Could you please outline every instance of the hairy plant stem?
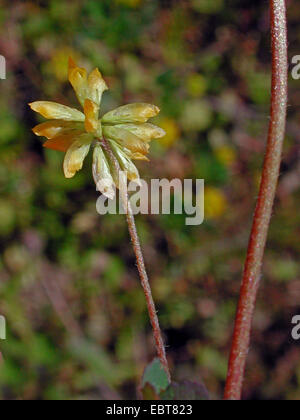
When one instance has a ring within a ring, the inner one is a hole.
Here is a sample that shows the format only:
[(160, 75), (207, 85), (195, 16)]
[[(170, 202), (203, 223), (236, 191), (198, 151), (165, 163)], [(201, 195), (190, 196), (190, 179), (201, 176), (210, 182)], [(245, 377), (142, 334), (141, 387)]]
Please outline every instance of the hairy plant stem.
[(270, 121), (266, 153), (265, 157), (259, 194), (255, 211), (242, 282), (235, 324), (228, 371), (224, 399), (229, 400), (239, 400), (241, 397), (246, 359), (249, 350), (251, 327), (255, 306), (256, 298), (260, 280), (263, 257), (278, 179), (285, 131), (287, 102), (287, 77), (288, 73), (287, 42), (286, 11), (285, 0), (270, 0), (271, 18), (272, 62), (271, 117)]
[[(128, 196), (127, 189), (120, 188), (120, 194), (122, 202), (126, 215), (129, 233), (132, 241), (134, 252), (136, 257), (137, 265), (141, 283), (145, 296), (151, 324), (152, 325), (155, 342), (157, 353), (161, 363), (168, 377), (169, 383), (171, 379), (168, 363), (166, 356), (165, 348), (161, 332), (154, 301), (153, 299), (148, 277), (145, 266), (144, 259), (138, 235), (136, 228), (134, 216), (132, 210)], [(103, 136), (100, 141), (103, 147), (114, 167), (115, 172), (118, 176), (121, 170), (119, 163), (112, 150), (108, 141)]]

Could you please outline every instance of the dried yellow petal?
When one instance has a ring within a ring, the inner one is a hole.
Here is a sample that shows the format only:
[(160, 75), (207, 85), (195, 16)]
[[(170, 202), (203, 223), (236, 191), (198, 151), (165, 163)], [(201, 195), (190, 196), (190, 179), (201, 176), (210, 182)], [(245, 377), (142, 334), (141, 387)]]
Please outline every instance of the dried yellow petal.
[(114, 126), (103, 126), (103, 132), (104, 136), (110, 139), (117, 141), (120, 145), (125, 147), (133, 152), (138, 152), (143, 154), (147, 154), (149, 147), (149, 145), (144, 142), (138, 137), (133, 134), (129, 131), (122, 128)]
[(99, 106), (95, 103), (92, 101), (88, 99), (86, 99), (84, 103), (85, 123), (85, 128), (88, 133), (93, 133), (97, 130), (98, 126), (98, 120)]
[(85, 143), (83, 138), (80, 140), (76, 140), (69, 148), (66, 153), (63, 166), (64, 172), (66, 178), (72, 178), (76, 172), (83, 168), (83, 162), (89, 151), (90, 147), (90, 142), (87, 142), (87, 137)]
[(63, 152), (66, 152), (72, 144), (76, 139), (76, 135), (72, 134), (69, 134), (65, 135), (59, 135), (54, 138), (47, 140), (43, 145), (43, 147)]
[(39, 113), (46, 118), (53, 119), (58, 119), (66, 121), (75, 121), (82, 122), (85, 118), (84, 114), (76, 109), (60, 104), (54, 102), (46, 101), (37, 101), (29, 104), (34, 111)]
[(94, 102), (99, 106), (101, 102), (102, 96), (103, 94), (108, 88), (99, 70), (96, 68), (87, 76), (86, 70), (77, 66), (75, 62), (69, 57), (69, 80), (75, 91), (78, 99), (82, 106), (84, 106), (85, 99), (89, 99)]
[(83, 68), (78, 67), (74, 61), (70, 57), (69, 60), (69, 64), (68, 77), (71, 84), (81, 105), (83, 106), (85, 98), (86, 98), (87, 84), (87, 73), (85, 69)]
[(104, 153), (100, 145), (96, 145), (94, 149), (93, 158), (92, 171), (97, 190), (109, 198), (113, 199), (115, 195), (114, 184), (109, 165)]
[(138, 184), (140, 185), (140, 178), (139, 173), (136, 167), (130, 159), (124, 152), (117, 144), (116, 142), (109, 140), (111, 146), (115, 154), (115, 155), (119, 162), (121, 169), (126, 173), (129, 180), (134, 181)]
[(90, 74), (88, 77), (88, 99), (92, 100), (94, 102), (99, 106), (100, 106), (101, 101), (104, 91), (108, 90), (108, 88), (100, 72), (96, 67)]
[(148, 157), (145, 155), (141, 153), (137, 152), (133, 152), (128, 149), (124, 148), (124, 151), (127, 156), (131, 159), (136, 160), (140, 160), (149, 162), (150, 161)]
[(105, 124), (111, 124), (134, 123), (145, 123), (148, 119), (153, 117), (157, 115), (160, 111), (160, 110), (157, 106), (145, 103), (134, 103), (132, 104), (125, 105), (109, 112), (103, 116), (102, 121)]
[(83, 123), (78, 123), (70, 122), (59, 120), (51, 120), (46, 122), (45, 122), (38, 125), (33, 128), (33, 133), (39, 136), (43, 136), (49, 139), (51, 139), (59, 135), (69, 134), (75, 131), (80, 131), (84, 132), (84, 127)]
[(152, 139), (156, 139), (164, 137), (166, 133), (163, 129), (155, 125), (149, 123), (145, 123), (143, 124), (124, 124), (114, 125), (114, 127), (125, 129), (141, 139), (146, 142), (150, 142)]

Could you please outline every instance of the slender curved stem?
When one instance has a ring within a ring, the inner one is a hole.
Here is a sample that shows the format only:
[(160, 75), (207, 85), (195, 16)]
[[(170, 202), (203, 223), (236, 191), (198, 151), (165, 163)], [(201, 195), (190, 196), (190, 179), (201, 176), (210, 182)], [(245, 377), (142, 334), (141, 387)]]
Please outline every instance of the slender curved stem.
[(287, 80), (288, 70), (287, 47), (286, 9), (285, 0), (270, 0), (271, 18), (272, 56), (272, 82), (271, 105), (271, 115), (266, 153), (264, 163), (260, 188), (247, 254), (236, 317), (224, 398), (228, 400), (239, 400), (241, 397), (246, 359), (249, 348), (251, 327), (255, 306), (256, 298), (260, 280), (263, 257), (272, 211), (279, 173), (286, 121), (287, 97)]
[[(139, 239), (136, 228), (135, 221), (131, 206), (128, 197), (128, 193), (121, 188), (120, 190), (120, 194), (126, 214), (129, 232), (132, 241), (134, 252), (136, 257), (137, 265), (142, 287), (144, 292), (147, 304), (147, 307), (153, 331), (157, 353), (161, 363), (168, 377), (169, 383), (171, 380), (170, 373), (166, 356), (165, 348), (156, 311), (155, 304), (153, 299), (148, 277), (145, 266), (144, 259)], [(101, 138), (101, 144), (108, 155), (114, 167), (115, 172), (118, 174), (121, 170), (118, 162), (108, 142), (105, 138)]]

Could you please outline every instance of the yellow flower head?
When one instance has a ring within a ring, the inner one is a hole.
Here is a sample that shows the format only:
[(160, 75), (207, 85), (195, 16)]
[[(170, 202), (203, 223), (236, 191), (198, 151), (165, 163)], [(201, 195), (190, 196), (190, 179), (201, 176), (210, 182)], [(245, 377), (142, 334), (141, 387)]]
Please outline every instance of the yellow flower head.
[(101, 74), (97, 68), (88, 75), (86, 70), (77, 66), (70, 57), (68, 74), (69, 80), (83, 109), (83, 112), (73, 108), (53, 102), (45, 101), (39, 101), (29, 104), (32, 109), (50, 120), (34, 127), (33, 131), (36, 135), (47, 137), (43, 147), (66, 152), (63, 166), (65, 177), (70, 178), (82, 168), (84, 160), (93, 144), (94, 148), (92, 172), (98, 190), (110, 198), (114, 196), (113, 185), (118, 184), (111, 169), (112, 165), (101, 145), (101, 140), (104, 136), (109, 143), (120, 164), (121, 169), (126, 172), (129, 180), (139, 181), (138, 171), (131, 159), (142, 160), (148, 160), (147, 155), (150, 141), (154, 138), (162, 138), (165, 134), (164, 130), (146, 121), (155, 116), (161, 111), (154, 105), (143, 103), (136, 103), (125, 105), (107, 113), (99, 119), (99, 114), (102, 96), (108, 88)]
[(204, 205), (205, 217), (208, 219), (218, 219), (223, 216), (227, 208), (228, 203), (226, 197), (224, 193), (221, 189), (215, 187), (209, 186), (205, 188), (205, 198)]

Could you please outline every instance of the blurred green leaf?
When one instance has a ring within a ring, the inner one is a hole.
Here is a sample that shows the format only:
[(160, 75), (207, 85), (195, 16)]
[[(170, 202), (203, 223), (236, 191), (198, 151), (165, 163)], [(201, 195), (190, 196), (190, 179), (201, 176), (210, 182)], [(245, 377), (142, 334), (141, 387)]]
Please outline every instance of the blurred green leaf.
[(173, 382), (168, 387), (161, 395), (161, 400), (209, 400), (209, 395), (204, 385), (198, 383), (192, 382), (187, 380), (179, 383)]
[(151, 388), (145, 386), (148, 384), (153, 388), (154, 392), (158, 395), (167, 388), (168, 384), (169, 384), (167, 375), (158, 358), (155, 358), (146, 368), (143, 375), (142, 382), (142, 389), (146, 387), (146, 391), (145, 391), (147, 395), (151, 394), (150, 390)]

